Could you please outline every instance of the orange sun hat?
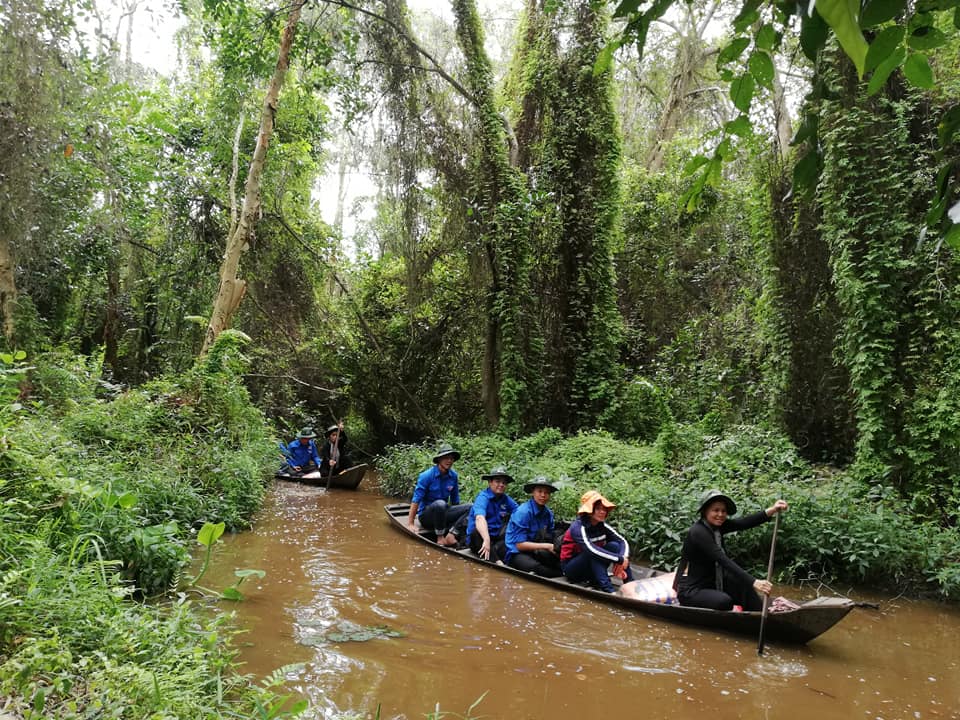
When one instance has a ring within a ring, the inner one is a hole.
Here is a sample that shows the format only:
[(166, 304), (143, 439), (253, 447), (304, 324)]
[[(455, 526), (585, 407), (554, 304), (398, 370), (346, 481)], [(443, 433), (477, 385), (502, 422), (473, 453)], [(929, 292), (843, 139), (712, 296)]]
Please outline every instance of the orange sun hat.
[(617, 506), (602, 495), (598, 491), (590, 490), (583, 495), (580, 500), (580, 506), (578, 510), (578, 514), (589, 514), (593, 512), (594, 506), (599, 500), (608, 510), (612, 510)]

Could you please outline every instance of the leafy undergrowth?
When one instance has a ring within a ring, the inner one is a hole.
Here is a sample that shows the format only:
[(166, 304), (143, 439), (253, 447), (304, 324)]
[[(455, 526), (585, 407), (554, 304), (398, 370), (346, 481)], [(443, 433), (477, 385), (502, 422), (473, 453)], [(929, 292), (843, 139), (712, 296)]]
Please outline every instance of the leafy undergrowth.
[[(775, 431), (755, 426), (739, 426), (717, 436), (696, 425), (668, 424), (653, 445), (640, 446), (623, 442), (601, 433), (565, 437), (555, 429), (512, 441), (493, 435), (444, 438), (463, 454), (454, 466), (460, 476), (461, 502), (469, 502), (485, 486), (480, 477), (495, 465), (504, 464), (516, 480), (507, 490), (518, 501), (524, 502), (523, 483), (543, 474), (561, 488), (550, 500), (557, 518), (568, 519), (575, 514), (579, 498), (587, 489), (597, 489), (619, 505), (610, 521), (630, 539), (634, 554), (661, 568), (675, 568), (685, 531), (696, 518), (696, 500), (705, 489), (718, 488), (735, 498), (742, 513), (760, 509), (783, 497), (791, 506), (779, 525), (775, 568), (780, 581), (856, 584), (884, 590), (955, 599), (960, 597), (960, 531), (955, 527), (945, 527), (928, 518), (912, 516), (909, 503), (880, 481), (840, 471), (820, 472), (798, 456), (790, 441)], [(378, 461), (383, 492), (409, 498), (418, 473), (430, 465), (436, 444), (392, 446)], [(727, 536), (728, 551), (756, 575), (765, 574), (773, 525), (768, 524), (753, 531)]]
[(205, 522), (224, 522), (230, 530), (245, 528), (263, 498), (268, 468), (276, 462), (269, 425), (250, 402), (238, 375), (243, 367), (239, 336), (226, 332), (205, 359), (180, 378), (159, 380), (137, 390), (122, 391), (100, 382), (97, 364), (62, 353), (34, 360), (32, 368), (4, 366), (0, 431), (0, 696), (10, 698), (5, 710), (23, 718), (176, 718), (279, 717), (297, 710), (296, 704), (274, 694), (282, 675), (257, 685), (238, 672), (228, 616), (212, 619), (178, 589), (199, 529)]

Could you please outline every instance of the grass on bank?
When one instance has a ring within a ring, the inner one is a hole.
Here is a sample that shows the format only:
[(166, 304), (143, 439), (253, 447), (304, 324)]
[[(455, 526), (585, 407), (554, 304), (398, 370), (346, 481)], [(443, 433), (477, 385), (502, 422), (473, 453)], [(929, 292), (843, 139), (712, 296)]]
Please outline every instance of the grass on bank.
[[(695, 520), (696, 500), (705, 489), (718, 488), (735, 498), (742, 513), (765, 507), (779, 497), (791, 505), (781, 522), (776, 555), (776, 574), (781, 581), (820, 584), (848, 583), (891, 591), (953, 599), (960, 597), (960, 530), (911, 515), (909, 502), (879, 480), (872, 482), (843, 472), (814, 467), (800, 458), (790, 441), (775, 431), (755, 426), (739, 426), (716, 436), (700, 426), (668, 423), (652, 445), (634, 445), (603, 434), (581, 434), (570, 438), (551, 428), (515, 441), (489, 435), (444, 438), (463, 454), (455, 466), (461, 478), (461, 501), (468, 502), (485, 486), (480, 477), (495, 465), (505, 464), (516, 480), (507, 490), (518, 502), (526, 499), (521, 486), (537, 475), (545, 475), (562, 487), (550, 502), (558, 518), (573, 518), (581, 494), (596, 488), (619, 505), (610, 521), (630, 539), (635, 557), (643, 557), (656, 567), (675, 568), (686, 529)], [(377, 462), (382, 474), (381, 489), (389, 495), (410, 497), (417, 474), (431, 464), (435, 443), (420, 445), (399, 445), (389, 448)], [(754, 531), (728, 537), (730, 553), (756, 574), (765, 574), (772, 526), (766, 525)]]
[(291, 714), (295, 706), (274, 692), (283, 675), (256, 684), (238, 671), (231, 616), (211, 613), (196, 605), (193, 593), (178, 591), (200, 526), (206, 521), (224, 522), (230, 531), (245, 528), (264, 497), (266, 472), (277, 462), (270, 426), (250, 402), (238, 376), (243, 367), (239, 335), (225, 333), (208, 356), (183, 377), (158, 381), (124, 393), (101, 382), (97, 363), (63, 352), (33, 359), (33, 368), (3, 365), (0, 408), (0, 697), (8, 698), (0, 709), (21, 718), (272, 718)]

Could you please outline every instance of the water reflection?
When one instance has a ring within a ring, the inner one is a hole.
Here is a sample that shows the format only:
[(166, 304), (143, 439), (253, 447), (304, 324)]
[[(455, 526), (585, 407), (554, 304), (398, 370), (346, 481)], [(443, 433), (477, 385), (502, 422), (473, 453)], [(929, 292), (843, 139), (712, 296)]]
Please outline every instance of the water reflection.
[[(303, 669), (289, 675), (289, 688), (310, 699), (315, 718), (337, 718), (349, 713), (371, 718), (381, 704), (381, 718), (421, 718), (436, 708), (463, 714), (478, 697), (487, 693), (473, 713), (489, 718), (540, 718), (583, 713), (697, 720), (705, 711), (714, 720), (750, 717), (788, 720), (960, 718), (960, 611), (940, 605), (902, 600), (883, 603), (881, 612), (856, 610), (839, 625), (806, 647), (769, 645), (763, 658), (757, 658), (755, 641), (670, 624), (501, 574), (421, 546), (390, 528), (382, 506), (389, 500), (369, 492), (324, 491), (280, 483), (252, 532), (227, 539), (227, 547), (216, 555), (210, 586), (229, 585), (235, 567), (263, 568), (268, 576), (244, 590), (248, 600), (236, 606), (239, 622), (250, 631), (242, 655), (248, 671), (263, 676), (288, 663), (303, 662)], [(364, 642), (325, 642), (323, 633), (345, 622), (360, 626), (387, 626), (403, 632), (405, 637)]]

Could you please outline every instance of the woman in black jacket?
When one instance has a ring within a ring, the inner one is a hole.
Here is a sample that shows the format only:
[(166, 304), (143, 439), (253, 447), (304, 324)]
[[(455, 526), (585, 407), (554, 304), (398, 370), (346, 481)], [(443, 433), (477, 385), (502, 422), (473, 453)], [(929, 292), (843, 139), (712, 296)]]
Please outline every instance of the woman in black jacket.
[(733, 520), (737, 510), (734, 500), (716, 490), (709, 490), (701, 497), (699, 512), (700, 517), (687, 533), (675, 582), (679, 603), (683, 605), (728, 611), (737, 608), (744, 610), (762, 610), (762, 602), (758, 593), (770, 594), (772, 584), (764, 579), (755, 579), (726, 555), (723, 540), (725, 534), (758, 526), (777, 513), (787, 509), (787, 502), (778, 499), (770, 508)]

